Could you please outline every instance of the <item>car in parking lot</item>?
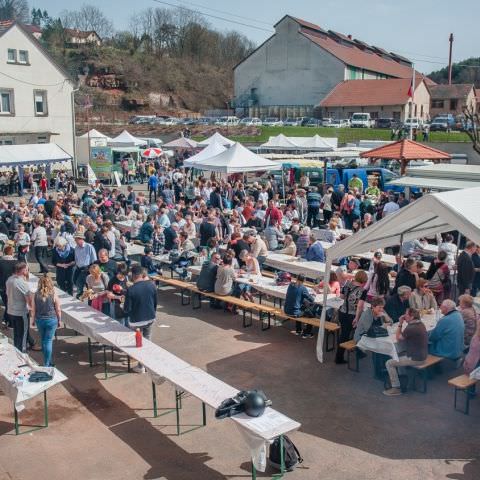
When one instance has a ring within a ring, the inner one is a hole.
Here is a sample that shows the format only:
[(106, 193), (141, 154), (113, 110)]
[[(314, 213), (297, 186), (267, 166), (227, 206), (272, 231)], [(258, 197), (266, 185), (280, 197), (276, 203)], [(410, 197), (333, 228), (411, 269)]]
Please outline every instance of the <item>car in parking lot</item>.
[(261, 126), (262, 124), (262, 122), (260, 118), (256, 117), (246, 117), (241, 120), (240, 120), (239, 124), (245, 126)]
[(403, 127), (407, 130), (411, 128), (414, 129), (420, 129), (423, 124), (423, 120), (416, 117), (411, 117), (413, 118), (407, 118), (404, 123)]
[(262, 122), (263, 125), (266, 126), (274, 127), (278, 126), (282, 126), (284, 125), (283, 121), (278, 118), (274, 117), (266, 117)]
[(452, 114), (447, 114), (443, 115), (439, 115), (435, 117), (432, 121), (430, 125), (430, 131), (448, 131), (454, 128), (455, 124), (455, 119)]
[(350, 126), (350, 121), (347, 119), (334, 119), (329, 126), (331, 127), (338, 128), (346, 128)]
[(283, 122), (284, 126), (300, 126), (302, 121), (302, 119), (301, 117), (297, 118), (291, 117), (287, 117)]
[(328, 127), (332, 126), (333, 119), (331, 118), (323, 118), (321, 121), (322, 128), (323, 127)]
[(376, 121), (375, 127), (381, 129), (390, 129), (394, 127), (396, 122), (393, 118), (378, 118)]
[(305, 126), (310, 127), (319, 127), (321, 124), (321, 120), (314, 118), (310, 118), (305, 124)]

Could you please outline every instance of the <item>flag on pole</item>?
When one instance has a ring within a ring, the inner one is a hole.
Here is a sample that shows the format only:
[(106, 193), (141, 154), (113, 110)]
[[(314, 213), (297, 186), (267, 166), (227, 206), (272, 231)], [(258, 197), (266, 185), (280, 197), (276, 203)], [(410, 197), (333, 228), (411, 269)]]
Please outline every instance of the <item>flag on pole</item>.
[(407, 95), (408, 95), (408, 98), (413, 98), (413, 77), (409, 87)]

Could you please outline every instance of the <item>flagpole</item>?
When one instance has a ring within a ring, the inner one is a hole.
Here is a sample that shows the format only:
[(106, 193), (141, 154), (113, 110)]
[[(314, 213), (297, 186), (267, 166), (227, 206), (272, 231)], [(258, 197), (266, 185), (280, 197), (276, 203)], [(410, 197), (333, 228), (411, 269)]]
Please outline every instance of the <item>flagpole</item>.
[(413, 125), (414, 105), (415, 84), (415, 65), (416, 64), (412, 63), (412, 94), (411, 99), (410, 120), (410, 124), (409, 139), (413, 141)]

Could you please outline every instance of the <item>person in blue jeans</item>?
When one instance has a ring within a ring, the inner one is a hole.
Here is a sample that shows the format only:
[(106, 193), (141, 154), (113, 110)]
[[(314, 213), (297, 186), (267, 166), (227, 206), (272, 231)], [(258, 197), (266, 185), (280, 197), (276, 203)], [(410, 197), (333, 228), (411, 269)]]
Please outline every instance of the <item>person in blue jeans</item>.
[(44, 366), (52, 366), (52, 345), (56, 329), (60, 325), (61, 315), (61, 310), (59, 300), (55, 292), (53, 281), (46, 274), (39, 279), (37, 290), (34, 296), (32, 304), (31, 316), (32, 326), (36, 326), (39, 332), (41, 341), (44, 360)]

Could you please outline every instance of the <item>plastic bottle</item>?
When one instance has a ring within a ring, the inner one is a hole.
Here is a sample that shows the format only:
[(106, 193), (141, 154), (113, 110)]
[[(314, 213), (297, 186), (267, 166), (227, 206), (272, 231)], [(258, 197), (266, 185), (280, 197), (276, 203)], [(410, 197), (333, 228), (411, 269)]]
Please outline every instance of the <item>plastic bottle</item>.
[(138, 348), (142, 347), (142, 334), (139, 328), (137, 328), (135, 333), (135, 337), (136, 347)]

